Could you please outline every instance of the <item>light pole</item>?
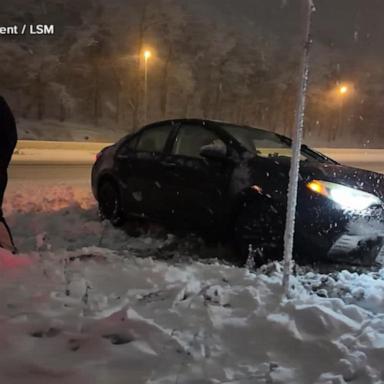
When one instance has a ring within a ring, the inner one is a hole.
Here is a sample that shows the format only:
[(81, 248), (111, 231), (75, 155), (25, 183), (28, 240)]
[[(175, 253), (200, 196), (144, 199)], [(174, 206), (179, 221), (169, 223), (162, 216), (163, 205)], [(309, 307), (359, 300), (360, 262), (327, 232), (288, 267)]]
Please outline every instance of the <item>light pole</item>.
[(145, 50), (143, 54), (144, 58), (144, 113), (145, 123), (147, 123), (148, 119), (148, 62), (152, 55), (151, 51), (149, 50)]
[[(342, 134), (343, 128), (343, 115), (344, 103), (344, 99), (347, 95), (349, 92), (349, 87), (346, 85), (340, 85), (338, 89), (339, 99), (339, 134)], [(334, 138), (335, 140), (336, 138), (336, 134)]]

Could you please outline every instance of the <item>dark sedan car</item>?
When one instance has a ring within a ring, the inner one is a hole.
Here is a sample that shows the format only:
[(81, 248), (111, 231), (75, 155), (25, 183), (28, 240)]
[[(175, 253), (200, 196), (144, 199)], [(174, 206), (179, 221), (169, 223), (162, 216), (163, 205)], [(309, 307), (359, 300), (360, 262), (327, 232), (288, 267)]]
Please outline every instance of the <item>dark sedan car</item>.
[[(174, 227), (197, 232), (206, 238), (236, 244), (239, 260), (246, 261), (250, 248), (256, 256), (256, 263), (282, 256), (284, 227), (287, 201), (287, 190), (291, 151), (291, 139), (265, 130), (219, 122), (194, 119), (185, 119), (154, 123), (106, 148), (99, 154), (92, 173), (93, 193), (98, 201), (101, 215), (116, 225), (121, 225), (131, 217), (142, 217)], [(384, 230), (383, 225), (384, 175), (343, 166), (322, 154), (303, 146), (301, 152), (301, 162), (295, 243), (295, 258), (307, 261), (325, 260), (334, 262), (371, 264), (382, 251)]]

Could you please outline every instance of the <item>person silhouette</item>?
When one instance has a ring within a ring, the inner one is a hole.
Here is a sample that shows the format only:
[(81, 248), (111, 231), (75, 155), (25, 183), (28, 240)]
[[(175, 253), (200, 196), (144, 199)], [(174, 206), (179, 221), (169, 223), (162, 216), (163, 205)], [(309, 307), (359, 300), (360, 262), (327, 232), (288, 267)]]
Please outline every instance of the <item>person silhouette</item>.
[(1, 95), (0, 98), (0, 247), (4, 248), (16, 254), (16, 249), (11, 232), (4, 217), (2, 205), (3, 205), (4, 194), (7, 186), (8, 178), (7, 170), (17, 143), (17, 132), (15, 119), (11, 110), (7, 103)]

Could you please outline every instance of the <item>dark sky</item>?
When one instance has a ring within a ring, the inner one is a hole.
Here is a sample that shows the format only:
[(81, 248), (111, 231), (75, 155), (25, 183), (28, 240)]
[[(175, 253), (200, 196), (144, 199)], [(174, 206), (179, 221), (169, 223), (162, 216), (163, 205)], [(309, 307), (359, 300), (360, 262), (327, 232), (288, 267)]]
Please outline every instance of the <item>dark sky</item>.
[(384, 2), (381, 0), (322, 0), (318, 2), (318, 10), (315, 17), (314, 32), (317, 39), (326, 43), (331, 41), (338, 47), (344, 50), (349, 51), (357, 55), (365, 54), (370, 55), (379, 55), (384, 56), (384, 46), (383, 42), (384, 34), (384, 25), (383, 21), (384, 11)]
[[(317, 10), (314, 19), (313, 33), (315, 42), (341, 49), (347, 55), (358, 56), (363, 54), (369, 56), (384, 58), (384, 0), (314, 0)], [(236, 31), (245, 39), (252, 39), (261, 29), (266, 32), (271, 31), (286, 44), (292, 43), (297, 44), (298, 40), (297, 36), (300, 30), (301, 16), (300, 7), (304, 0), (177, 0), (200, 18), (217, 23)], [(117, 2), (121, 8), (130, 4), (130, 0), (101, 0), (107, 3)], [(16, 3), (16, 0), (0, 0), (2, 5)], [(68, 0), (68, 4), (74, 4), (72, 9), (76, 10), (75, 4), (77, 0)], [(27, 11), (21, 7), (23, 14)]]

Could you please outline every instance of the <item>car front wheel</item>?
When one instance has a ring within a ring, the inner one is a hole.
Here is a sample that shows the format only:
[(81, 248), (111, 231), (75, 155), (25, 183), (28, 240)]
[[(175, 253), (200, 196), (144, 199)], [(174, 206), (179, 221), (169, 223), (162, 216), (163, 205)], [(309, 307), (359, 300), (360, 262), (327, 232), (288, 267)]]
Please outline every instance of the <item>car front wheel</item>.
[(123, 225), (125, 221), (122, 209), (119, 191), (117, 186), (113, 181), (107, 180), (101, 183), (98, 193), (99, 211), (100, 218), (103, 220), (109, 220), (114, 226), (118, 227)]

